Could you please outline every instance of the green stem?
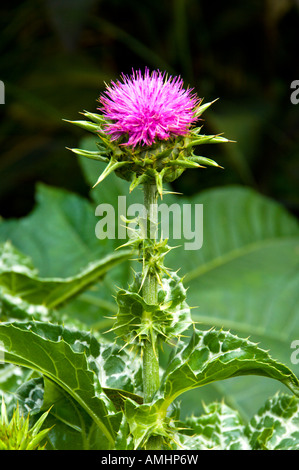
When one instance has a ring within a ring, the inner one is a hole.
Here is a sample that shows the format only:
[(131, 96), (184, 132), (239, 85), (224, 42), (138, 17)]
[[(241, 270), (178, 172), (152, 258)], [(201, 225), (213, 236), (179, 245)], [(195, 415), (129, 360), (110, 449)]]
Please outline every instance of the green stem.
[[(143, 350), (143, 381), (144, 403), (150, 403), (159, 386), (159, 363), (157, 339), (154, 332), (144, 341)], [(144, 205), (146, 212), (146, 232), (145, 236), (155, 240), (158, 223), (158, 219), (157, 204), (158, 194), (156, 185), (150, 184), (144, 184)], [(148, 266), (150, 253), (144, 251), (143, 256), (143, 274), (145, 277), (142, 290), (143, 297), (145, 302), (152, 305), (158, 303), (158, 282), (155, 274), (148, 270)], [(157, 450), (161, 448), (161, 438), (158, 436), (152, 436), (148, 441), (146, 447), (148, 449)], [(151, 316), (150, 312), (144, 312), (143, 321), (147, 322), (151, 322)]]
[[(155, 335), (154, 334), (146, 340), (145, 339), (143, 350), (143, 383), (144, 401), (145, 403), (150, 402), (159, 386), (159, 362), (158, 353)], [(156, 185), (148, 184), (144, 184), (144, 205), (146, 213), (146, 227), (145, 225), (146, 232), (145, 236), (148, 238), (155, 238), (155, 233), (157, 225), (157, 199), (158, 195)], [(148, 271), (148, 259), (146, 259), (149, 255), (148, 251), (143, 253), (143, 274), (145, 277), (142, 292), (145, 302), (149, 304), (157, 304), (158, 290), (158, 283), (155, 275)], [(151, 323), (151, 315), (149, 312), (144, 312), (143, 321)]]

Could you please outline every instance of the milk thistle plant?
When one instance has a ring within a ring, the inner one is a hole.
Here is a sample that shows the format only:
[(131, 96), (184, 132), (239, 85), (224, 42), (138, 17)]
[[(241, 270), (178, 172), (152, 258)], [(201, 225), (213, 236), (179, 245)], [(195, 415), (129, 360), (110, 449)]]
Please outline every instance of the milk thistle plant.
[[(43, 280), (44, 305), (54, 307), (85, 289), (113, 266), (134, 257), (138, 266), (129, 285), (116, 290), (117, 311), (110, 331), (116, 336), (113, 343), (98, 335), (57, 323), (39, 321), (7, 322), (0, 324), (0, 337), (6, 362), (34, 370), (35, 374), (19, 394), (29, 410), (33, 390), (42, 389), (42, 405), (33, 407), (41, 413), (50, 410), (44, 426), (50, 427), (49, 436), (52, 447), (57, 448), (67, 422), (72, 437), (79, 434), (82, 449), (135, 450), (193, 450), (216, 449), (242, 450), (255, 449), (299, 449), (299, 382), (294, 373), (248, 339), (244, 339), (222, 329), (200, 330), (193, 320), (182, 278), (166, 265), (165, 259), (172, 248), (167, 240), (159, 235), (158, 205), (161, 198), (167, 199), (167, 183), (173, 182), (188, 168), (200, 169), (207, 166), (220, 167), (215, 161), (194, 153), (202, 144), (230, 142), (221, 135), (206, 135), (202, 133), (201, 116), (214, 102), (204, 103), (193, 90), (184, 87), (181, 77), (170, 77), (159, 71), (136, 71), (107, 86), (99, 99), (98, 113), (82, 112), (86, 119), (70, 122), (94, 134), (97, 140), (97, 150), (71, 149), (75, 154), (106, 164), (100, 175), (95, 177), (94, 186), (98, 185), (113, 172), (128, 183), (128, 193), (140, 187), (143, 191), (143, 213), (137, 220), (132, 236), (113, 254), (96, 263), (76, 277), (63, 280)], [(223, 403), (212, 403), (205, 407), (203, 415), (182, 419), (177, 398), (187, 392), (217, 381), (250, 374), (275, 379), (290, 389), (291, 395), (283, 394), (270, 398), (249, 423), (244, 424), (238, 412)], [(21, 274), (30, 278), (34, 294), (42, 282), (25, 266)], [(159, 361), (164, 346), (169, 353), (168, 365), (163, 369)], [(6, 253), (12, 253), (12, 247), (6, 246)], [(8, 291), (11, 285), (6, 281)]]

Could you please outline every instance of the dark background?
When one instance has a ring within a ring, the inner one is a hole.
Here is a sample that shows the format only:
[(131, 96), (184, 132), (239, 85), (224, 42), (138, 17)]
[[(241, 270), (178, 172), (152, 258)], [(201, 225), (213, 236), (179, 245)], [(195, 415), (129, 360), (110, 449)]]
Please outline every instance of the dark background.
[(62, 121), (80, 119), (79, 112), (85, 110), (96, 112), (97, 99), (106, 82), (117, 78), (122, 72), (129, 74), (133, 68), (158, 68), (183, 77), (185, 84), (195, 88), (199, 96), (208, 101), (220, 98), (205, 114), (204, 133), (221, 133), (238, 143), (203, 146), (202, 155), (215, 159), (225, 170), (210, 168), (199, 171), (186, 171), (174, 187), (187, 195), (206, 188), (234, 184), (250, 186), (285, 205), (294, 214), (299, 215), (299, 194), (298, 187), (299, 165), (299, 107), (290, 102), (291, 82), (299, 78), (298, 44), (299, 30), (299, 0), (227, 0), (223, 2), (195, 0), (29, 0), (18, 2), (12, 0), (1, 6), (0, 23), (0, 78), (5, 84), (6, 103), (0, 106), (0, 135), (1, 145), (0, 168), (0, 215), (5, 218), (25, 216), (33, 208), (35, 183), (40, 181), (88, 196), (89, 188), (84, 181), (76, 157), (64, 147), (77, 147), (80, 140), (85, 135), (83, 131)]

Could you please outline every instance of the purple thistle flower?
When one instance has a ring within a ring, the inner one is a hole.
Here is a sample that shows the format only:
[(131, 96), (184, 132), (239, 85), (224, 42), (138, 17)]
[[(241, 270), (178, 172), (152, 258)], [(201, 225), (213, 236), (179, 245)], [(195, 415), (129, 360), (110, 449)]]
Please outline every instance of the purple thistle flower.
[(116, 140), (123, 136), (128, 136), (128, 140), (124, 145), (130, 145), (134, 147), (138, 144), (143, 145), (152, 145), (157, 139), (166, 140), (173, 136), (186, 135), (191, 125), (196, 122), (195, 109), (200, 101), (196, 94), (192, 94), (192, 90), (183, 88), (183, 80), (179, 77), (169, 77), (159, 71), (150, 72), (147, 67), (143, 76), (140, 70), (133, 72), (130, 77), (122, 75), (122, 82), (111, 82), (111, 86), (107, 86), (107, 91), (98, 99), (102, 105), (101, 110), (107, 120), (106, 132), (110, 135), (112, 140)]

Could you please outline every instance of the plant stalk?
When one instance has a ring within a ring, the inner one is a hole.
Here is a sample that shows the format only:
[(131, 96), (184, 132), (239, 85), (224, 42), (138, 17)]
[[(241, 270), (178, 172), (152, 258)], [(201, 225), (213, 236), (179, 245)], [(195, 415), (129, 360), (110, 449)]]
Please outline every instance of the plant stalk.
[[(150, 402), (159, 386), (159, 363), (157, 343), (154, 333), (153, 335), (144, 341), (143, 354), (143, 382), (144, 402), (146, 403)], [(152, 184), (144, 184), (145, 229), (147, 233), (143, 234), (147, 237), (155, 241), (158, 222), (157, 204), (158, 194), (156, 185)], [(143, 252), (143, 276), (145, 276), (142, 291), (144, 301), (149, 304), (157, 304), (158, 300), (158, 283), (156, 277), (153, 273), (149, 272), (148, 273), (149, 253)], [(143, 321), (151, 323), (151, 314), (145, 311)]]
[[(154, 331), (144, 342), (143, 347), (143, 383), (144, 403), (150, 403), (159, 386), (159, 357), (157, 339)], [(145, 219), (146, 223), (145, 226), (146, 233), (144, 235), (149, 238), (154, 242), (156, 240), (158, 223), (158, 212), (157, 208), (158, 194), (156, 184), (144, 184), (144, 197)], [(158, 282), (155, 274), (149, 271), (149, 266), (151, 254), (144, 250), (143, 257), (143, 276), (145, 276), (142, 291), (143, 297), (145, 302), (152, 305), (158, 303)], [(151, 436), (146, 445), (146, 449), (156, 450), (161, 449), (162, 441), (161, 436)], [(143, 319), (144, 322), (151, 322), (151, 312), (144, 312)]]

